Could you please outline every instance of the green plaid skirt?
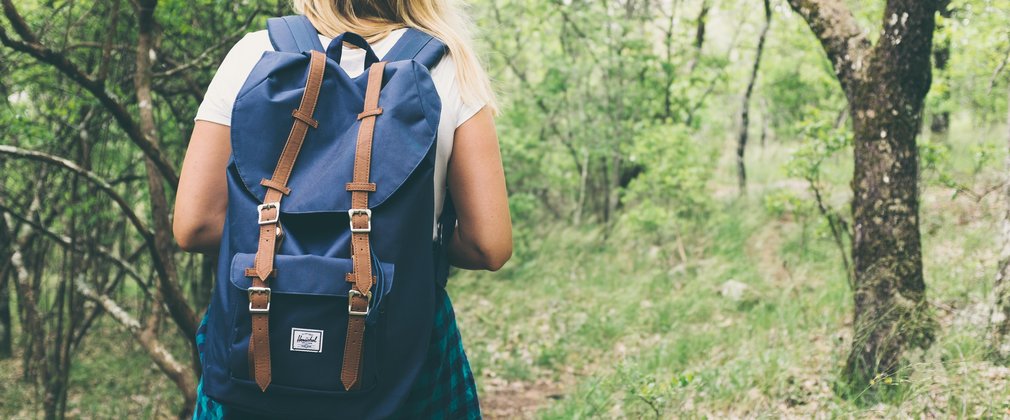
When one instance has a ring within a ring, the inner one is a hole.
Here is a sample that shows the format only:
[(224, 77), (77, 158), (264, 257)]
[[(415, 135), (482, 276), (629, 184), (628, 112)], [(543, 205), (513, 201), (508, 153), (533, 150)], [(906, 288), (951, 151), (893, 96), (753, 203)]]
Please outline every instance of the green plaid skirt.
[[(403, 419), (480, 419), (481, 415), (474, 378), (464, 351), (451, 302), (444, 289), (439, 288), (436, 297), (438, 305), (426, 362), (406, 401), (392, 418)], [(203, 394), (202, 379), (197, 390), (197, 400), (193, 420), (212, 420), (232, 418), (249, 419), (248, 413), (237, 413)], [(201, 347), (205, 339), (206, 314), (198, 331), (197, 342)]]

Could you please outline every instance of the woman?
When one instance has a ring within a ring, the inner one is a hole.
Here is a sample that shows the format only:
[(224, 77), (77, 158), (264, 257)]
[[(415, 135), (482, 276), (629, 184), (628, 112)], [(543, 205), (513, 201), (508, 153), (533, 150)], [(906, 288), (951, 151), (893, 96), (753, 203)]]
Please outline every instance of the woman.
[[(414, 27), (435, 36), (448, 46), (449, 52), (430, 72), (442, 104), (437, 140), (434, 188), (437, 218), (447, 185), (459, 221), (447, 245), (450, 263), (460, 268), (497, 270), (510, 258), (512, 246), (511, 227), (503, 170), (493, 119), (494, 99), (490, 84), (470, 44), (467, 20), (448, 0), (294, 0), (295, 10), (307, 16), (318, 31), (323, 45), (342, 32), (353, 32), (364, 37), (380, 58), (394, 45), (407, 27)], [(216, 253), (219, 247), (227, 206), (226, 167), (230, 153), (231, 110), (241, 86), (264, 51), (273, 50), (265, 30), (248, 34), (233, 47), (218, 70), (197, 113), (195, 126), (183, 166), (175, 209), (174, 232), (180, 247), (191, 252)], [(473, 378), (463, 352), (448, 296), (440, 289), (438, 298), (441, 302), (423, 371), (395, 417), (412, 418), (424, 417), (473, 418), (480, 416)], [(203, 395), (200, 390), (195, 418), (216, 418), (248, 414), (221, 405)], [(365, 56), (364, 51), (345, 46), (340, 65), (352, 77), (362, 72)]]

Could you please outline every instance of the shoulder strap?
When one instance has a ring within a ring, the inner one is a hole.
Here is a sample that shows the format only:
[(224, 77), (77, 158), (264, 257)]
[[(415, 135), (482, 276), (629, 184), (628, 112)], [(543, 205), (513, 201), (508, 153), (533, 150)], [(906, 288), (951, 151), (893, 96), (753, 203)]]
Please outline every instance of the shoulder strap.
[(294, 15), (283, 17), (271, 18), (267, 20), (267, 29), (271, 43), (276, 51), (297, 53), (314, 50), (326, 52), (319, 39), (316, 30), (306, 16), (302, 15)]
[(292, 111), (293, 125), (280, 156), (271, 179), (262, 179), (261, 184), (267, 188), (263, 203), (257, 207), (258, 213), (259, 239), (253, 267), (246, 269), (246, 276), (252, 277), (252, 286), (248, 288), (249, 307), (252, 329), (248, 347), (250, 376), (254, 378), (261, 390), (265, 392), (272, 380), (269, 334), (269, 320), (271, 289), (268, 285), (269, 279), (275, 274), (274, 259), (280, 239), (282, 239), (279, 220), (282, 198), (290, 193), (287, 183), (309, 128), (318, 128), (318, 122), (313, 118), (326, 67), (326, 57), (323, 52), (312, 51), (305, 88), (298, 108)]
[(413, 59), (430, 70), (438, 63), (448, 50), (444, 43), (430, 35), (414, 28), (407, 28), (406, 31), (392, 48), (385, 55), (381, 60), (389, 62)]

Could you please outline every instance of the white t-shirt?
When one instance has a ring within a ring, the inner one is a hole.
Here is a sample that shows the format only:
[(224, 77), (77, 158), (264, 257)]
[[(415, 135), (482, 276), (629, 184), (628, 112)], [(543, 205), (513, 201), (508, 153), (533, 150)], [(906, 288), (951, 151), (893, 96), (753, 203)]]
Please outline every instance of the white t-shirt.
[[(230, 126), (232, 108), (241, 87), (264, 52), (274, 50), (265, 29), (247, 34), (233, 46), (218, 69), (208, 88), (194, 120), (203, 120)], [(456, 67), (451, 56), (446, 55), (431, 71), (433, 82), (442, 104), (437, 136), (437, 146), (434, 173), (434, 183), (435, 221), (441, 213), (446, 187), (446, 171), (453, 144), (455, 130), (479, 111), (485, 104), (464, 104), (456, 76)], [(355, 77), (364, 72), (365, 51), (357, 48), (349, 48), (345, 46), (342, 51), (340, 65), (350, 77)], [(386, 38), (370, 45), (380, 60), (404, 34), (405, 29), (392, 31)], [(319, 35), (322, 46), (327, 46), (332, 39)]]

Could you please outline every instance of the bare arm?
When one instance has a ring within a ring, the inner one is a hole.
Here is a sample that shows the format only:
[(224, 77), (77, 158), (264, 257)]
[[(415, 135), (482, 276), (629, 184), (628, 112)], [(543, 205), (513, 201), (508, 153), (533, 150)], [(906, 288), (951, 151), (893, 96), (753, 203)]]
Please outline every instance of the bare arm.
[(230, 127), (206, 121), (197, 121), (184, 159), (175, 206), (173, 230), (176, 240), (181, 248), (190, 252), (213, 253), (217, 252), (223, 229), (227, 204), (226, 166), (230, 155)]
[(457, 213), (458, 225), (450, 241), (448, 250), (451, 263), (459, 268), (496, 270), (502, 267), (512, 255), (512, 228), (507, 198), (504, 171), (492, 114), (489, 109), (485, 108), (455, 130), (453, 149), (447, 171), (448, 185)]

